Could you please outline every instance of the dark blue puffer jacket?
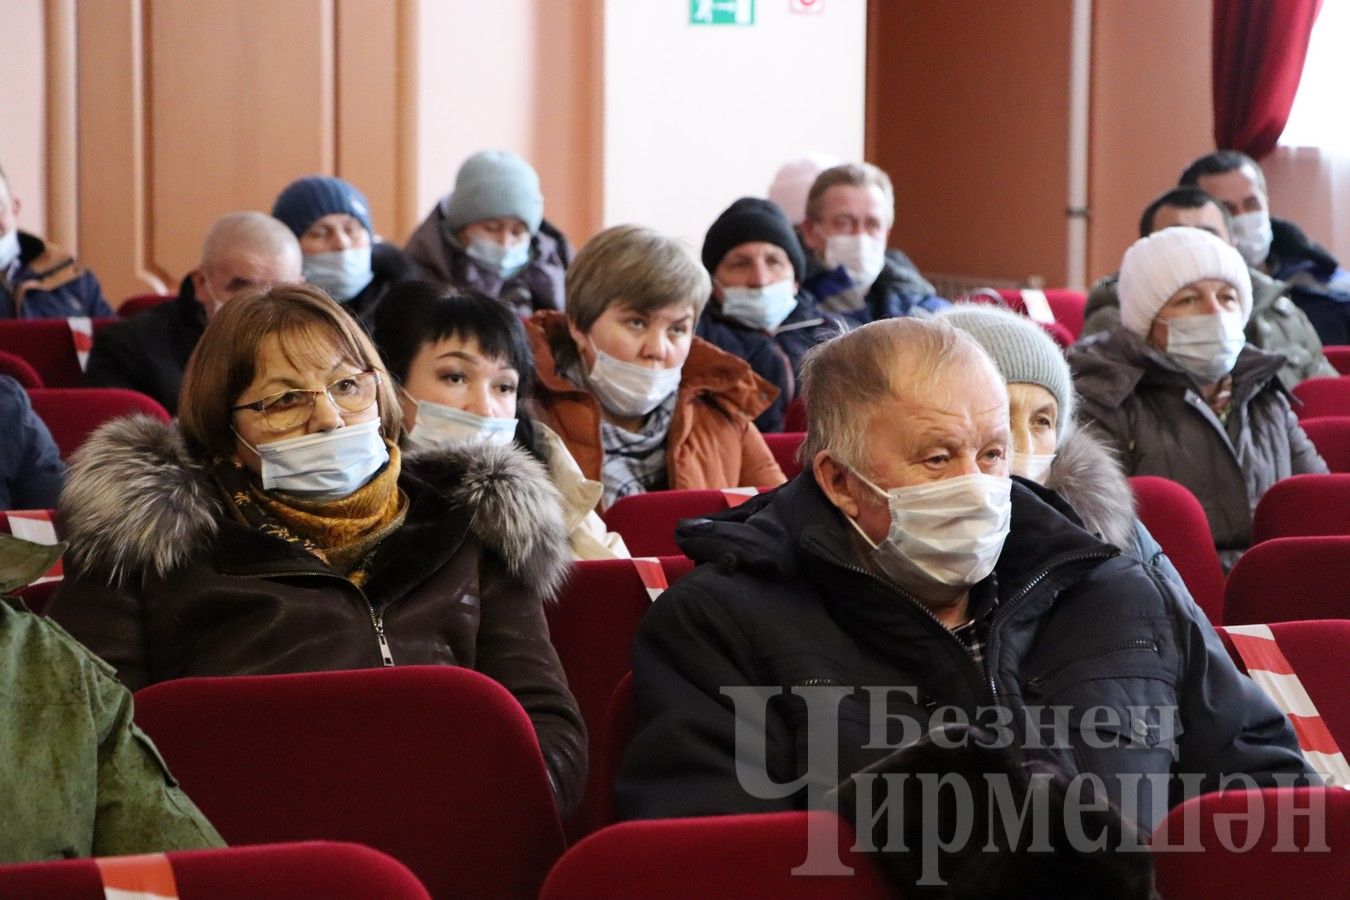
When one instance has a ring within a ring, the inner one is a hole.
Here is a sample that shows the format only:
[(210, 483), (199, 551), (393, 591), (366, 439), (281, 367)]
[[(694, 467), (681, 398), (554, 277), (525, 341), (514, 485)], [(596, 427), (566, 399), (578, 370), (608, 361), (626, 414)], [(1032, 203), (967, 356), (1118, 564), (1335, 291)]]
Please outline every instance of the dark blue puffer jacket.
[(48, 429), (35, 413), (26, 393), (17, 381), (7, 376), (0, 376), (0, 428), (6, 436), (0, 443), (0, 509), (54, 509), (64, 481), (65, 467)]
[(11, 278), (0, 277), (0, 318), (21, 318), (28, 319), (86, 317), (103, 318), (115, 316), (95, 275), (78, 264), (74, 258), (59, 248), (46, 243), (36, 236), (19, 231), (20, 265)]

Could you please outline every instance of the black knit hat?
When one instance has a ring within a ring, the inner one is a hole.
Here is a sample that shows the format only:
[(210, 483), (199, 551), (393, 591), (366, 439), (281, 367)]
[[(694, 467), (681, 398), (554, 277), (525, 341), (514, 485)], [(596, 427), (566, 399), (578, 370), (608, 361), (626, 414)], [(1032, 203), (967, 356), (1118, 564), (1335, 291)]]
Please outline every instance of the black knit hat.
[(805, 276), (805, 257), (796, 234), (781, 208), (773, 202), (759, 198), (743, 197), (726, 209), (709, 228), (702, 249), (702, 262), (710, 274), (714, 271), (728, 252), (739, 245), (750, 242), (764, 242), (773, 244), (783, 249), (792, 264), (796, 279), (800, 282)]

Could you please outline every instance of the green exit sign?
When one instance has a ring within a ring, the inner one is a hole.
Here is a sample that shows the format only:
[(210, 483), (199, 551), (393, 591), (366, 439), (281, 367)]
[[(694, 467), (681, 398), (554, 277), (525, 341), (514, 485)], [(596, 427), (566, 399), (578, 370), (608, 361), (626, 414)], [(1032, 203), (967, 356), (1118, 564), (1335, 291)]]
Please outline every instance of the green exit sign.
[(755, 0), (690, 0), (689, 22), (693, 25), (716, 25), (749, 26), (755, 23)]

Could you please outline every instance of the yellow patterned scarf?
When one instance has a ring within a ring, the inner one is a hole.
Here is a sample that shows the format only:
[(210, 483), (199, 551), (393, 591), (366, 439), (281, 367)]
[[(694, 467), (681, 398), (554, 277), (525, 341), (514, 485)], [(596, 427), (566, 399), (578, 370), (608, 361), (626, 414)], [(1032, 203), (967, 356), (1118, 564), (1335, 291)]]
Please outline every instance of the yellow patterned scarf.
[(336, 500), (314, 501), (287, 494), (262, 490), (255, 476), (235, 463), (221, 460), (214, 466), (214, 474), (235, 518), (247, 526), (300, 545), (358, 586), (363, 584), (372, 550), (405, 522), (409, 500), (397, 484), (401, 468), (399, 447), (387, 440), (389, 463), (365, 485), (347, 497)]

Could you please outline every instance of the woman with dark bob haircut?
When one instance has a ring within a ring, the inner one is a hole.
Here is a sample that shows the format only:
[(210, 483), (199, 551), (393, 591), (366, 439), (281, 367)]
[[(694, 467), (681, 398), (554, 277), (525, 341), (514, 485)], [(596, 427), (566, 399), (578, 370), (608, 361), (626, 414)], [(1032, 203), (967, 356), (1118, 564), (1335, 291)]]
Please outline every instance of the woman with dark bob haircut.
[(584, 727), (548, 634), (542, 606), (565, 578), (569, 554), (559, 496), (537, 463), (511, 446), (403, 454), (392, 438), (400, 434), (402, 413), (391, 382), (372, 344), (354, 319), (316, 287), (287, 283), (234, 298), (211, 319), (187, 366), (176, 426), (138, 417), (104, 424), (73, 457), (61, 506), (70, 542), (65, 581), (51, 604), (53, 617), (114, 667), (130, 689), (185, 676), (264, 674), (419, 664), (461, 665), (483, 672), (511, 690), (533, 721), (561, 809), (570, 809), (580, 795), (586, 768)]
[(572, 554), (579, 559), (627, 558), (629, 554), (619, 534), (607, 532), (596, 510), (603, 492), (601, 482), (587, 478), (557, 433), (533, 419), (527, 408), (533, 386), (534, 356), (523, 325), (510, 310), (483, 294), (446, 292), (427, 282), (408, 282), (390, 289), (389, 302), (376, 317), (374, 337), (399, 392), (407, 445), (417, 447), (451, 444), (518, 445), (544, 464), (562, 497)]

